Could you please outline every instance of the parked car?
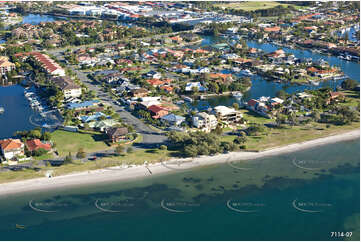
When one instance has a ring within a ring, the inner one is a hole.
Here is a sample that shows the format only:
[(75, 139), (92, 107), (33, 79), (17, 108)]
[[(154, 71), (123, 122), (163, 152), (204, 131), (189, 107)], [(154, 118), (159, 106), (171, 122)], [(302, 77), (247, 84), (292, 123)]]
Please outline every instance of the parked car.
[(93, 161), (97, 159), (97, 157), (96, 156), (92, 156), (88, 158), (88, 160), (92, 160)]

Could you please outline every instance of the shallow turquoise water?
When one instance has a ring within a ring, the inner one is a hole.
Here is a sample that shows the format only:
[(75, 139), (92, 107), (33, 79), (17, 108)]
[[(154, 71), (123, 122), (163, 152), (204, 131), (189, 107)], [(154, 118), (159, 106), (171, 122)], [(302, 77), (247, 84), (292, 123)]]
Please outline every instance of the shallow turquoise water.
[[(120, 182), (68, 189), (61, 189), (45, 192), (27, 193), (0, 199), (0, 240), (337, 240), (345, 238), (330, 238), (330, 232), (352, 231), (354, 240), (359, 238), (356, 229), (359, 225), (359, 173), (359, 140), (355, 140), (319, 147), (290, 154), (237, 163), (216, 165), (192, 170), (157, 176), (136, 181)], [(25, 229), (16, 228), (16, 224), (24, 225)]]

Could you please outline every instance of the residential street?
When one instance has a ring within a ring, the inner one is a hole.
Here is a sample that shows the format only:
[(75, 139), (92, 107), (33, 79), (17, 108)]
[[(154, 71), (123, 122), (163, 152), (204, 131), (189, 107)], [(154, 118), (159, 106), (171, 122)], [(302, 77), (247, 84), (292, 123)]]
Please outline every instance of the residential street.
[[(109, 103), (113, 108), (120, 116), (123, 121), (133, 126), (137, 133), (141, 134), (143, 138), (141, 142), (135, 146), (139, 148), (153, 148), (157, 147), (163, 143), (167, 139), (165, 134), (156, 131), (152, 129), (145, 124), (139, 119), (135, 117), (129, 112), (125, 110), (124, 106), (121, 106), (114, 103), (109, 94), (103, 91), (101, 86), (95, 83), (87, 77), (87, 73), (81, 71), (74, 68), (74, 66), (68, 65), (67, 67), (71, 69), (78, 76), (79, 80), (87, 86), (89, 90), (95, 91), (102, 102), (103, 101)], [(52, 53), (59, 61), (63, 61), (64, 59), (62, 55), (59, 50), (57, 51), (53, 51)]]

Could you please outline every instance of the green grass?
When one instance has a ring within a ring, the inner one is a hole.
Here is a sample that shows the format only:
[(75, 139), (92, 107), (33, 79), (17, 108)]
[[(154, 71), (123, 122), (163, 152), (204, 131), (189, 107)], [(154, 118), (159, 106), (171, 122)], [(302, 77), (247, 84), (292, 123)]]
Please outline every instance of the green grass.
[(225, 136), (221, 136), (220, 140), (223, 142), (233, 142), (236, 137), (239, 137), (236, 135), (229, 135)]
[(252, 123), (263, 124), (272, 122), (272, 119), (264, 118), (266, 117), (261, 116), (258, 114), (249, 110), (241, 110), (242, 114), (243, 114), (243, 118), (248, 122), (246, 123)]
[(349, 125), (341, 125), (343, 126), (332, 125), (328, 128), (326, 128), (326, 124), (316, 123), (311, 123), (305, 126), (297, 126), (278, 129), (268, 129), (268, 135), (254, 136), (248, 136), (246, 144), (248, 149), (253, 150), (262, 150), (271, 148), (276, 147), (288, 145), (293, 143), (297, 143), (311, 140), (343, 133), (352, 130), (359, 129), (360, 125), (356, 122)]
[(54, 153), (50, 152), (43, 155), (39, 156), (33, 156), (33, 159), (36, 160), (47, 160), (53, 158), (53, 154)]
[(65, 156), (70, 152), (75, 153), (80, 149), (78, 148), (83, 148), (85, 152), (92, 152), (109, 149), (109, 146), (103, 141), (106, 139), (105, 135), (99, 132), (91, 132), (83, 133), (71, 132), (60, 130), (58, 130), (52, 133), (52, 139), (56, 144), (55, 148), (59, 153), (60, 156)]
[(0, 184), (3, 183), (13, 182), (21, 180), (32, 179), (42, 177), (46, 176), (45, 175), (45, 174), (41, 172), (37, 172), (32, 170), (26, 170), (22, 171), (12, 171), (2, 172), (0, 176)]
[(232, 9), (248, 11), (253, 11), (262, 9), (266, 9), (275, 7), (279, 5), (286, 7), (289, 5), (287, 4), (283, 4), (276, 2), (262, 1), (264, 2), (255, 2), (251, 1), (253, 2), (233, 2), (225, 3), (215, 4), (215, 6), (223, 8), (232, 8)]
[(70, 164), (68, 164), (58, 167), (53, 167), (54, 175), (58, 176), (74, 172), (80, 172), (89, 170), (93, 170), (122, 165), (123, 164), (142, 165), (146, 161), (149, 163), (154, 163), (166, 160), (170, 158), (170, 151), (165, 150), (151, 149), (145, 150), (138, 150), (131, 153), (124, 153), (120, 155), (116, 155), (97, 160), (93, 162), (89, 162), (83, 163), (76, 161)]

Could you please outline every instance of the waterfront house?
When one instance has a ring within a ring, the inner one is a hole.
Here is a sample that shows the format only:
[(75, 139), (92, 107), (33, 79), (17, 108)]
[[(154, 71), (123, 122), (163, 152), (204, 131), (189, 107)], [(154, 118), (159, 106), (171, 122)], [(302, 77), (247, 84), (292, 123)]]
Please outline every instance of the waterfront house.
[(0, 76), (3, 75), (4, 75), (8, 72), (9, 72), (13, 70), (15, 70), (15, 64), (9, 61), (8, 58), (4, 56), (0, 56)]
[(241, 112), (234, 109), (235, 108), (231, 108), (224, 106), (216, 106), (215, 108), (214, 106), (214, 111), (213, 111), (218, 119), (219, 120), (227, 124), (236, 123), (241, 123), (242, 121), (243, 116)]
[(68, 103), (66, 106), (67, 109), (76, 110), (76, 111), (85, 110), (91, 110), (93, 109), (97, 111), (104, 109), (100, 107), (100, 101), (98, 100), (93, 100), (91, 101), (86, 101), (79, 103)]
[(203, 87), (200, 82), (189, 82), (186, 84), (185, 91), (189, 92), (192, 91), (194, 91), (196, 89), (198, 91), (203, 92), (207, 91), (207, 88)]
[(202, 112), (195, 114), (192, 118), (192, 124), (197, 128), (205, 132), (209, 132), (217, 127), (218, 121), (215, 115), (204, 113), (206, 112)]
[(113, 143), (116, 142), (118, 142), (125, 139), (127, 134), (128, 134), (128, 129), (125, 127), (113, 127), (105, 129), (105, 132), (109, 138)]
[(39, 149), (43, 149), (47, 151), (50, 151), (51, 149), (51, 144), (47, 143), (44, 143), (38, 139), (30, 139), (32, 140), (27, 140), (25, 143), (28, 150), (32, 152)]
[(55, 76), (65, 76), (65, 70), (58, 64), (47, 55), (43, 54), (39, 52), (28, 52), (24, 53), (19, 53), (14, 55), (17, 57), (22, 57), (23, 59), (29, 57), (27, 56), (31, 56), (35, 58), (40, 64), (45, 71), (49, 74)]
[(76, 98), (81, 96), (82, 92), (82, 91), (81, 87), (74, 83), (75, 82), (68, 77), (55, 77), (50, 80), (63, 92), (65, 98)]
[(20, 155), (24, 155), (24, 145), (21, 141), (20, 139), (3, 139), (5, 140), (0, 140), (0, 150), (3, 157), (7, 160), (12, 159), (17, 156)]

